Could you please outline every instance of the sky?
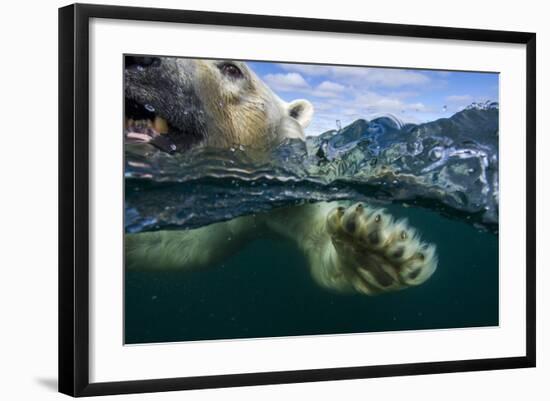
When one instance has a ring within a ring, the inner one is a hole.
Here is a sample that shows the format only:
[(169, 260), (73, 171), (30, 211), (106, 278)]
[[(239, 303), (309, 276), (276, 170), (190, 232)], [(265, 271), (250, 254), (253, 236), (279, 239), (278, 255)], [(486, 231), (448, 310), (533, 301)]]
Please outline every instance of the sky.
[(473, 102), (499, 101), (499, 77), (497, 73), (461, 72), (431, 70), (336, 66), (331, 65), (291, 64), (264, 62), (247, 62), (256, 73), (282, 100), (308, 99), (313, 105), (315, 110), (313, 119), (306, 131), (306, 135), (318, 135), (328, 130), (337, 129), (337, 119), (343, 127), (360, 118), (369, 120), (380, 115), (393, 115), (403, 122), (421, 123), (451, 116)]

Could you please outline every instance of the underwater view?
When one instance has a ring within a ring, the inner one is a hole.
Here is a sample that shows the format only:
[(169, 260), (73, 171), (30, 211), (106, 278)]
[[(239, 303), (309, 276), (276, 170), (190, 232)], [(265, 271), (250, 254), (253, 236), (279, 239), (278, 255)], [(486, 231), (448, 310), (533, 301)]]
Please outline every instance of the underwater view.
[(499, 326), (498, 171), (499, 73), (446, 71), (145, 56), (126, 56), (124, 73), (125, 202), (124, 343), (129, 344), (411, 330)]

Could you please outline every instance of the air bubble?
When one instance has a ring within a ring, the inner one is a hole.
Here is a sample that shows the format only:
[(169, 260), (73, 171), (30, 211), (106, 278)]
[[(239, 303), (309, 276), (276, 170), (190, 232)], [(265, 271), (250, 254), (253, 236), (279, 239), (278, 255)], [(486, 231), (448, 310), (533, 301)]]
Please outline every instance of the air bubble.
[(442, 158), (443, 154), (442, 149), (440, 148), (435, 148), (431, 150), (429, 154), (429, 158), (433, 161), (436, 161)]
[(148, 111), (153, 113), (155, 112), (155, 108), (151, 105), (149, 104), (145, 104), (145, 106), (144, 106), (147, 111), (148, 109)]

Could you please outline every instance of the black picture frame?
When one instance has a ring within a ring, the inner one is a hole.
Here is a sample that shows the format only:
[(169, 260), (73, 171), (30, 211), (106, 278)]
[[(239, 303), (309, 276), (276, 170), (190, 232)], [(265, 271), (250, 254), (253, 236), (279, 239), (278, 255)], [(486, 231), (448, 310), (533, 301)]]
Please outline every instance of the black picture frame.
[[(536, 34), (532, 33), (348, 21), (164, 9), (75, 4), (59, 8), (59, 391), (72, 396), (86, 396), (240, 386), (395, 376), (534, 367), (536, 362), (535, 274), (536, 214), (535, 196), (536, 92)], [(517, 357), (353, 367), (204, 376), (94, 383), (89, 382), (89, 193), (89, 70), (89, 22), (91, 18), (150, 21), (295, 30), (476, 41), (522, 44), (526, 46), (526, 91), (527, 207), (526, 234), (526, 355)]]

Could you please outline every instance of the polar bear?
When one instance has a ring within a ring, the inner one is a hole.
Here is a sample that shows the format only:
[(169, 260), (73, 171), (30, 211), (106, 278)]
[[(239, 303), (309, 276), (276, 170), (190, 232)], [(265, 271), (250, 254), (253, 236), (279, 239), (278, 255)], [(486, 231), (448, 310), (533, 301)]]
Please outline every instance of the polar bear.
[[(367, 295), (374, 295), (418, 285), (426, 281), (436, 270), (438, 260), (435, 246), (422, 241), (418, 233), (404, 220), (397, 221), (383, 210), (360, 203), (323, 202), (277, 209), (189, 230), (176, 230), (125, 234), (125, 260), (127, 270), (146, 270), (197, 269), (210, 267), (223, 260), (255, 238), (267, 237), (288, 239), (305, 254), (312, 278), (322, 287), (339, 292), (355, 292)], [(200, 147), (224, 149), (241, 144), (251, 148), (269, 149), (288, 138), (304, 139), (304, 131), (313, 116), (313, 107), (310, 102), (301, 99), (288, 103), (279, 98), (245, 63), (240, 61), (126, 56), (125, 69), (125, 136), (127, 142), (141, 142), (153, 145), (168, 152), (188, 152)]]
[(222, 148), (228, 149), (232, 146), (241, 145), (251, 149), (270, 149), (284, 139), (291, 138), (304, 139), (303, 127), (308, 126), (313, 114), (313, 106), (306, 100), (297, 100), (286, 104), (268, 88), (244, 63), (232, 61), (173, 58), (126, 57), (125, 84), (126, 137), (128, 141), (148, 142), (160, 148), (171, 152), (184, 151), (198, 147)]

